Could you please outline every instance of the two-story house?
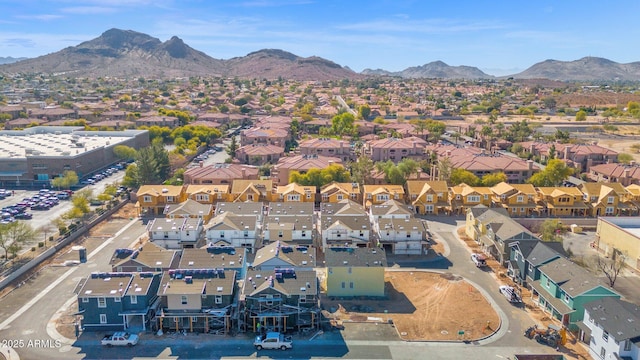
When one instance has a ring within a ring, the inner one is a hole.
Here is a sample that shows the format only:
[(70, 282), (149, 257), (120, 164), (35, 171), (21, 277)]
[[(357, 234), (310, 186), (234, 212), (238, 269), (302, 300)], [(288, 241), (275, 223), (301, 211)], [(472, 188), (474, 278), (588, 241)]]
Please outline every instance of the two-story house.
[(316, 265), (316, 249), (311, 246), (302, 246), (282, 241), (275, 241), (257, 250), (254, 260), (250, 267), (256, 270), (273, 270), (277, 268), (295, 268), (299, 270), (313, 270)]
[(527, 288), (530, 288), (529, 282), (540, 279), (540, 274), (539, 267), (558, 258), (566, 255), (562, 242), (546, 242), (532, 240), (521, 242), (517, 241), (510, 244), (511, 249), (510, 254), (510, 260), (508, 263), (508, 270), (507, 274), (518, 284)]
[(540, 275), (540, 280), (530, 282), (532, 289), (532, 296), (539, 306), (553, 318), (560, 321), (563, 325), (574, 331), (577, 322), (582, 321), (584, 314), (584, 304), (591, 301), (606, 297), (621, 298), (614, 290), (600, 282), (598, 278), (585, 269), (565, 258), (561, 257), (539, 267)]
[(206, 185), (195, 184), (187, 185), (186, 192), (189, 199), (194, 200), (201, 204), (210, 204), (212, 205), (218, 202), (227, 201), (229, 194), (229, 184), (214, 185), (204, 184)]
[(593, 359), (623, 359), (636, 360), (640, 359), (640, 315), (640, 307), (636, 304), (611, 297), (605, 297), (584, 304), (584, 319), (577, 324), (581, 331), (580, 338), (583, 342), (588, 343), (589, 353)]
[(186, 199), (186, 200), (178, 204), (167, 204), (163, 213), (166, 218), (174, 219), (179, 218), (199, 218), (205, 223), (209, 221), (213, 213), (213, 206), (210, 204), (203, 204), (189, 198)]
[(315, 155), (337, 157), (346, 163), (355, 159), (355, 153), (349, 142), (347, 141), (330, 138), (313, 138), (304, 140), (299, 143), (298, 148), (301, 154), (306, 155)]
[(82, 314), (82, 326), (85, 330), (96, 331), (111, 331), (132, 329), (144, 331), (148, 328), (158, 304), (156, 295), (161, 278), (155, 273), (93, 273), (88, 278), (82, 279), (76, 287), (75, 292), (78, 298), (78, 313)]
[(490, 209), (483, 205), (478, 205), (467, 210), (465, 229), (466, 234), (477, 242), (481, 247), (483, 252), (492, 256), (501, 264), (506, 267), (508, 262), (511, 257), (511, 249), (510, 244), (516, 241), (537, 241), (538, 239), (534, 234), (512, 219), (504, 208), (494, 208)]
[(174, 250), (168, 250), (152, 242), (147, 242), (137, 249), (121, 248), (116, 249), (110, 261), (110, 265), (112, 268), (112, 272), (161, 272), (177, 266), (180, 258), (178, 252)]
[(447, 213), (449, 206), (449, 190), (446, 181), (430, 181), (410, 180), (406, 182), (407, 196), (408, 201), (414, 209), (416, 213), (421, 215), (430, 214), (438, 215)]
[(450, 212), (458, 214), (464, 214), (468, 209), (478, 205), (483, 205), (487, 207), (490, 207), (492, 203), (492, 192), (489, 187), (473, 187), (463, 183), (460, 185), (449, 187), (449, 199), (450, 203), (449, 208)]
[(347, 199), (351, 200), (357, 203), (362, 204), (362, 190), (359, 184), (354, 182), (352, 183), (343, 183), (331, 182), (320, 189), (321, 202), (330, 202), (335, 203)]
[(315, 270), (301, 270), (294, 268), (276, 268), (272, 270), (248, 270), (243, 283), (240, 295), (240, 310), (245, 324), (255, 332), (259, 324), (269, 331), (285, 332), (293, 329), (308, 328), (313, 328), (319, 319), (319, 286)]
[(492, 207), (502, 207), (506, 209), (510, 216), (515, 217), (526, 217), (531, 215), (537, 210), (536, 197), (536, 192), (534, 186), (530, 184), (509, 184), (505, 182), (502, 182), (490, 188), (492, 192)]
[(263, 218), (264, 207), (262, 202), (223, 202), (216, 204), (214, 215), (216, 217), (225, 213), (232, 213), (237, 216), (244, 216), (255, 217), (258, 223), (262, 222)]
[(303, 186), (296, 183), (290, 183), (290, 184), (281, 186), (277, 186), (272, 197), (272, 201), (287, 202), (308, 202), (315, 203), (316, 199), (316, 186)]
[(584, 201), (590, 208), (590, 215), (595, 217), (602, 216), (607, 216), (628, 215), (637, 209), (634, 205), (626, 201), (626, 190), (620, 183), (583, 183), (577, 187), (582, 191)]
[(195, 249), (183, 249), (180, 261), (176, 269), (220, 269), (236, 271), (237, 274), (244, 274), (247, 266), (246, 260), (247, 256), (247, 248), (221, 246), (206, 246), (206, 247)]
[[(183, 175), (183, 180), (184, 184), (222, 185), (228, 185), (232, 184), (233, 180), (239, 179), (248, 180), (259, 180), (259, 167), (239, 164), (215, 163), (207, 166), (203, 164), (200, 166), (187, 169)], [(225, 193), (229, 193), (226, 189)]]
[(203, 220), (199, 218), (153, 218), (148, 224), (146, 229), (149, 237), (149, 240), (166, 249), (177, 249), (198, 247), (204, 245), (203, 231), (204, 232)]
[(209, 223), (204, 226), (205, 238), (207, 243), (218, 244), (225, 244), (232, 247), (244, 247), (253, 251), (256, 246), (256, 241), (259, 229), (257, 216), (238, 215), (233, 212), (228, 211), (214, 217)]
[(301, 245), (314, 245), (315, 235), (315, 223), (313, 214), (291, 215), (285, 215), (273, 214), (266, 217), (263, 223), (263, 240), (265, 244), (276, 241), (281, 241), (292, 242)]
[(385, 296), (385, 286), (384, 275), (387, 264), (386, 255), (384, 249), (378, 248), (345, 248), (333, 247), (325, 250), (325, 261), (327, 269), (326, 282), (327, 296), (353, 297), (358, 296), (364, 296), (381, 297)]
[(206, 268), (208, 269), (173, 269), (163, 273), (161, 283), (157, 291), (157, 296), (161, 299), (160, 311), (157, 317), (157, 327), (166, 331), (182, 331), (207, 333), (212, 330), (218, 330), (225, 333), (231, 329), (231, 311), (234, 298), (236, 271), (232, 270), (216, 269)]
[(229, 201), (234, 202), (259, 202), (270, 201), (273, 188), (273, 182), (270, 180), (234, 180), (231, 189)]
[(542, 203), (542, 209), (543, 215), (558, 217), (561, 216), (587, 216), (589, 213), (589, 207), (584, 200), (584, 195), (577, 187), (537, 187), (538, 201)]
[(138, 201), (137, 206), (141, 215), (158, 215), (163, 214), (166, 205), (174, 204), (178, 204), (186, 200), (186, 193), (182, 186), (164, 185), (142, 185), (138, 190), (136, 194)]
[(376, 205), (381, 204), (389, 200), (396, 200), (400, 201), (404, 199), (404, 189), (402, 185), (363, 185), (363, 199), (365, 208), (368, 208), (372, 205)]

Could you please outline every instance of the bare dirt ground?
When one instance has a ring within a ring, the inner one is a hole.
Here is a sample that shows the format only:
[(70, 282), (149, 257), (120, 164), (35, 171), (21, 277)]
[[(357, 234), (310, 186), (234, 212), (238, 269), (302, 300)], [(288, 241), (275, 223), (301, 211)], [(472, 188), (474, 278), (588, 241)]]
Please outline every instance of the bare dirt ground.
[[(336, 310), (329, 315), (339, 323), (347, 321), (364, 322), (387, 322), (391, 318), (401, 338), (405, 340), (470, 340), (482, 338), (491, 334), (499, 327), (499, 317), (488, 302), (476, 288), (454, 275), (423, 272), (406, 272), (392, 271), (385, 274), (387, 300), (363, 300), (359, 299), (347, 300), (332, 300), (324, 296), (321, 301), (325, 309)], [(461, 330), (465, 334), (458, 334)]]
[[(554, 320), (536, 304), (532, 300), (531, 292), (525, 288), (521, 288), (516, 284), (506, 274), (506, 269), (499, 264), (495, 259), (489, 258), (487, 263), (496, 276), (500, 285), (508, 285), (520, 288), (522, 298), (526, 309), (532, 321), (530, 325), (538, 324), (538, 328), (545, 329), (551, 324), (559, 326), (559, 322)], [(577, 341), (576, 334), (568, 333), (567, 342), (558, 349), (567, 359), (582, 359), (586, 360), (590, 358), (586, 346)], [(464, 234), (464, 227), (460, 227), (457, 231), (459, 238), (474, 252), (480, 252), (480, 248), (478, 244)]]

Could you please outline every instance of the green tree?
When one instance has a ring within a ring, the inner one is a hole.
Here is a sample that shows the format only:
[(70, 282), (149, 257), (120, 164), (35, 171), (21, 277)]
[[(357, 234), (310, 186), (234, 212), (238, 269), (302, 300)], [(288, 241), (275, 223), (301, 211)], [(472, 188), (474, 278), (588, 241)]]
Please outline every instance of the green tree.
[(331, 129), (332, 133), (339, 136), (351, 136), (355, 134), (355, 124), (354, 126), (355, 118), (351, 113), (346, 112), (341, 114), (336, 115), (332, 118), (332, 122)]
[(634, 158), (632, 155), (625, 153), (619, 153), (618, 156), (618, 162), (624, 164), (628, 164), (635, 159)]
[(574, 173), (574, 169), (569, 167), (561, 159), (553, 159), (548, 162), (546, 167), (529, 178), (528, 183), (538, 187), (560, 186), (562, 182)]
[(575, 119), (577, 121), (586, 121), (587, 117), (587, 112), (583, 110), (580, 110), (576, 112)]
[(226, 150), (227, 154), (232, 158), (234, 158), (236, 157), (236, 153), (239, 147), (235, 136), (231, 138), (231, 141), (229, 145)]
[(365, 105), (360, 106), (358, 111), (359, 115), (359, 118), (366, 120), (368, 119), (371, 113), (371, 109), (368, 104), (363, 104)]
[(449, 185), (453, 186), (458, 185), (464, 183), (471, 186), (476, 186), (480, 183), (480, 179), (470, 171), (458, 168), (456, 168), (451, 171), (451, 175), (449, 179)]
[(68, 189), (73, 186), (79, 183), (79, 179), (75, 171), (67, 170), (62, 174), (64, 175), (55, 178), (51, 181), (52, 187), (60, 189)]
[(136, 156), (137, 152), (134, 148), (124, 145), (116, 145), (113, 149), (114, 154), (117, 158), (122, 160), (125, 161), (134, 160)]
[(372, 177), (371, 173), (375, 167), (373, 162), (371, 158), (364, 155), (360, 155), (356, 161), (350, 164), (351, 176), (353, 181), (361, 185), (369, 184)]
[(448, 157), (444, 157), (437, 160), (438, 179), (442, 181), (449, 181), (453, 170), (453, 164), (450, 158)]
[(139, 177), (138, 166), (135, 164), (131, 164), (125, 169), (125, 174), (122, 181), (122, 185), (132, 188), (138, 188), (141, 184), (139, 181)]
[(503, 172), (499, 172), (495, 173), (490, 173), (483, 175), (481, 181), (481, 185), (487, 187), (491, 187), (496, 185), (502, 182), (506, 182), (509, 180), (508, 179), (507, 175)]
[(20, 221), (16, 221), (5, 224), (0, 224), (0, 246), (4, 251), (8, 259), (10, 253), (15, 258), (26, 242), (34, 240), (36, 236), (36, 233), (28, 223)]
[(314, 168), (309, 170), (304, 174), (302, 174), (296, 171), (292, 171), (289, 177), (289, 183), (297, 183), (304, 186), (312, 186), (321, 187), (334, 181), (339, 182), (351, 182), (349, 171), (343, 167), (337, 164), (333, 164), (323, 169)]
[(567, 231), (559, 220), (555, 219), (547, 219), (538, 226), (538, 231), (541, 240), (547, 242), (562, 242), (563, 238), (563, 234)]

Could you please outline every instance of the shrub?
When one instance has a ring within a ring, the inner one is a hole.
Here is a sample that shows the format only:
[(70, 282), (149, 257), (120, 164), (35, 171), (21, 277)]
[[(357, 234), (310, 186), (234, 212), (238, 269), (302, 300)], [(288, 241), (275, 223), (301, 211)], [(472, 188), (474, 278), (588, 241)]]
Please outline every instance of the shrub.
[(42, 248), (44, 246), (44, 242), (39, 242), (38, 245), (39, 248)]

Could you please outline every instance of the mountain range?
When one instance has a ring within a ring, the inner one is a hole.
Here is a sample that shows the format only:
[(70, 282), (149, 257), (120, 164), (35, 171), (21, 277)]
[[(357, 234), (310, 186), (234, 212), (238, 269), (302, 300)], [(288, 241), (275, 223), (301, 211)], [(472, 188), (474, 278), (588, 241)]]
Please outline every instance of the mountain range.
[[(94, 39), (61, 50), (57, 52), (31, 59), (17, 58), (0, 58), (0, 73), (48, 73), (84, 77), (110, 76), (115, 77), (154, 77), (161, 78), (199, 76), (214, 76), (275, 79), (279, 77), (296, 80), (319, 80), (356, 79), (368, 76), (395, 76), (405, 78), (487, 79), (495, 78), (475, 67), (467, 66), (450, 66), (440, 60), (394, 72), (378, 69), (366, 69), (359, 73), (326, 59), (314, 56), (305, 58), (278, 49), (265, 49), (227, 60), (217, 59), (192, 48), (175, 36), (164, 42), (145, 34), (130, 30), (110, 29)], [(547, 79), (565, 81), (640, 81), (640, 62), (622, 64), (604, 58), (586, 57), (575, 61), (544, 60), (519, 73), (507, 76), (517, 79)]]

